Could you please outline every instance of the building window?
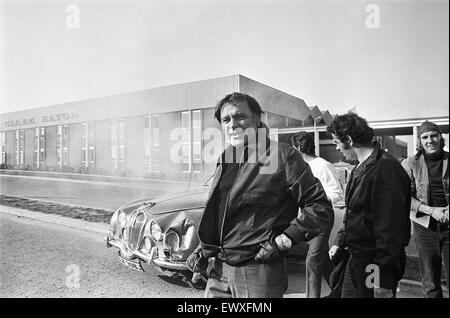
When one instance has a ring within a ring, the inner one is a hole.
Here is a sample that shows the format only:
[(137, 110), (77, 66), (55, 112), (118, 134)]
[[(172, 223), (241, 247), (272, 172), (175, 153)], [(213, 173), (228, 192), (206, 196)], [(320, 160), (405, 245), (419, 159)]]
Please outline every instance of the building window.
[(35, 128), (35, 133), (34, 154), (34, 164), (35, 168), (39, 168), (44, 166), (45, 162), (45, 127), (41, 127), (39, 128)]
[(202, 125), (201, 110), (193, 110), (192, 113), (192, 143), (193, 147), (192, 164), (193, 172), (202, 172)]
[(182, 172), (191, 172), (191, 124), (190, 126), (191, 120), (190, 115), (191, 115), (190, 111), (181, 112), (181, 117), (182, 139)]
[(35, 128), (35, 133), (34, 150), (34, 166), (35, 168), (39, 168), (39, 137), (40, 135), (39, 128)]
[(68, 142), (69, 138), (68, 134), (69, 130), (68, 129), (68, 125), (58, 125), (57, 128), (57, 163), (59, 167), (60, 168), (67, 167), (69, 163)]
[(183, 172), (202, 172), (202, 129), (201, 110), (195, 110), (182, 112), (181, 113), (182, 141), (182, 158)]
[(0, 148), (1, 146), (0, 152), (1, 150), (0, 164), (6, 164), (6, 132), (0, 132)]
[(111, 121), (111, 153), (112, 167), (115, 169), (121, 169), (121, 170), (125, 168), (126, 157), (125, 140), (125, 123), (124, 119), (115, 119)]
[(45, 164), (46, 139), (45, 138), (45, 127), (40, 127), (39, 144), (39, 160), (40, 166), (44, 166)]
[(151, 143), (150, 122), (150, 116), (144, 116), (144, 165), (146, 173), (151, 171)]
[(90, 122), (88, 126), (88, 156), (89, 166), (91, 167), (95, 167), (95, 124), (94, 122)]
[(118, 144), (117, 139), (117, 120), (111, 120), (110, 129), (111, 151), (111, 155), (112, 167), (116, 170), (118, 166), (117, 147)]
[(118, 137), (119, 143), (119, 166), (123, 166), (125, 162), (126, 157), (125, 146), (125, 123), (124, 119), (120, 119), (119, 122), (118, 128), (119, 138)]
[(160, 115), (152, 115), (151, 120), (151, 171), (154, 172), (160, 172), (161, 170), (161, 152), (160, 119)]
[(25, 135), (24, 130), (16, 130), (15, 133), (15, 164), (20, 168), (24, 167), (24, 143)]
[(82, 166), (87, 167), (85, 168), (91, 167), (95, 167), (95, 122), (87, 122), (82, 124)]

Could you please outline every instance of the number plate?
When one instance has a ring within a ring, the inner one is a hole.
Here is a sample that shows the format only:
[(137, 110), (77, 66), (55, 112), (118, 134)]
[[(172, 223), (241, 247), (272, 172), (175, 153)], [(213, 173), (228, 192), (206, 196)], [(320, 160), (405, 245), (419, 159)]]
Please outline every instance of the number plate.
[(128, 267), (134, 270), (144, 272), (144, 270), (141, 265), (139, 261), (130, 261), (125, 259), (120, 256), (118, 256), (118, 257), (122, 263), (126, 265)]

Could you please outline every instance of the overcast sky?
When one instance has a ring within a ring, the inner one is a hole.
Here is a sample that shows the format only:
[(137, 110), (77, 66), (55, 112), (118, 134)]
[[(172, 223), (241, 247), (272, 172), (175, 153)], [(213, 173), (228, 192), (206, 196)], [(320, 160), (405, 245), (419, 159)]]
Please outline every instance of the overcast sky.
[[(317, 105), (323, 110), (329, 109), (331, 113), (342, 113), (355, 106), (358, 113), (370, 120), (439, 116), (448, 116), (449, 94), (449, 5), (447, 0), (371, 1), (351, 1), (251, 0), (103, 1), (5, 1), (1, 0), (1, 113), (173, 84), (239, 74), (271, 86), (303, 99), (310, 106)], [(75, 4), (79, 10), (79, 28), (75, 27), (74, 10), (68, 4)]]

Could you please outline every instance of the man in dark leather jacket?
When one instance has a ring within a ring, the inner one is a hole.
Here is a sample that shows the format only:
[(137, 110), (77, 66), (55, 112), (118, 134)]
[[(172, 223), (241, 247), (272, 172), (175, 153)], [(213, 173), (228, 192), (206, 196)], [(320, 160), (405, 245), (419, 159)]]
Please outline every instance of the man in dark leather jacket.
[(406, 257), (405, 250), (410, 238), (410, 225), (409, 214), (411, 199), (411, 190), (409, 177), (397, 159), (381, 149), (379, 143), (373, 141), (374, 133), (365, 120), (353, 113), (343, 115), (337, 116), (328, 128), (337, 147), (348, 160), (355, 160), (359, 162), (352, 172), (345, 191), (346, 213), (344, 217), (344, 226), (338, 233), (335, 244), (330, 250), (331, 259), (342, 248), (347, 247), (351, 255), (346, 268), (342, 290), (342, 298), (394, 298), (398, 282), (404, 273)]
[[(267, 128), (260, 120), (261, 108), (256, 100), (251, 96), (239, 93), (234, 93), (227, 96), (217, 104), (215, 116), (221, 124), (230, 144), (219, 158), (205, 210), (199, 225), (198, 233), (201, 244), (195, 253), (190, 256), (187, 262), (189, 267), (195, 272), (207, 271), (208, 280), (204, 297), (282, 297), (287, 285), (287, 278), (285, 270), (284, 254), (294, 245), (315, 236), (329, 225), (333, 211), (321, 184), (313, 175), (309, 167), (298, 152), (288, 144), (276, 142), (268, 138)], [(299, 206), (302, 210), (298, 216)]]

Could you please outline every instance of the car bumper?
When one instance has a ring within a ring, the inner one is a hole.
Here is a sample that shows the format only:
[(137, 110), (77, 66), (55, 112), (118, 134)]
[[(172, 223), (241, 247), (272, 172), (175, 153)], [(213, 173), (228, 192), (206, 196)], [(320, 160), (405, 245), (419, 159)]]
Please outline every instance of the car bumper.
[(120, 256), (128, 260), (138, 259), (150, 265), (155, 265), (169, 270), (178, 271), (184, 271), (189, 270), (184, 261), (175, 261), (160, 257), (160, 254), (157, 246), (153, 246), (149, 254), (143, 252), (138, 250), (130, 251), (123, 241), (115, 238), (109, 235), (105, 237), (105, 243), (106, 247), (116, 247), (119, 251)]

